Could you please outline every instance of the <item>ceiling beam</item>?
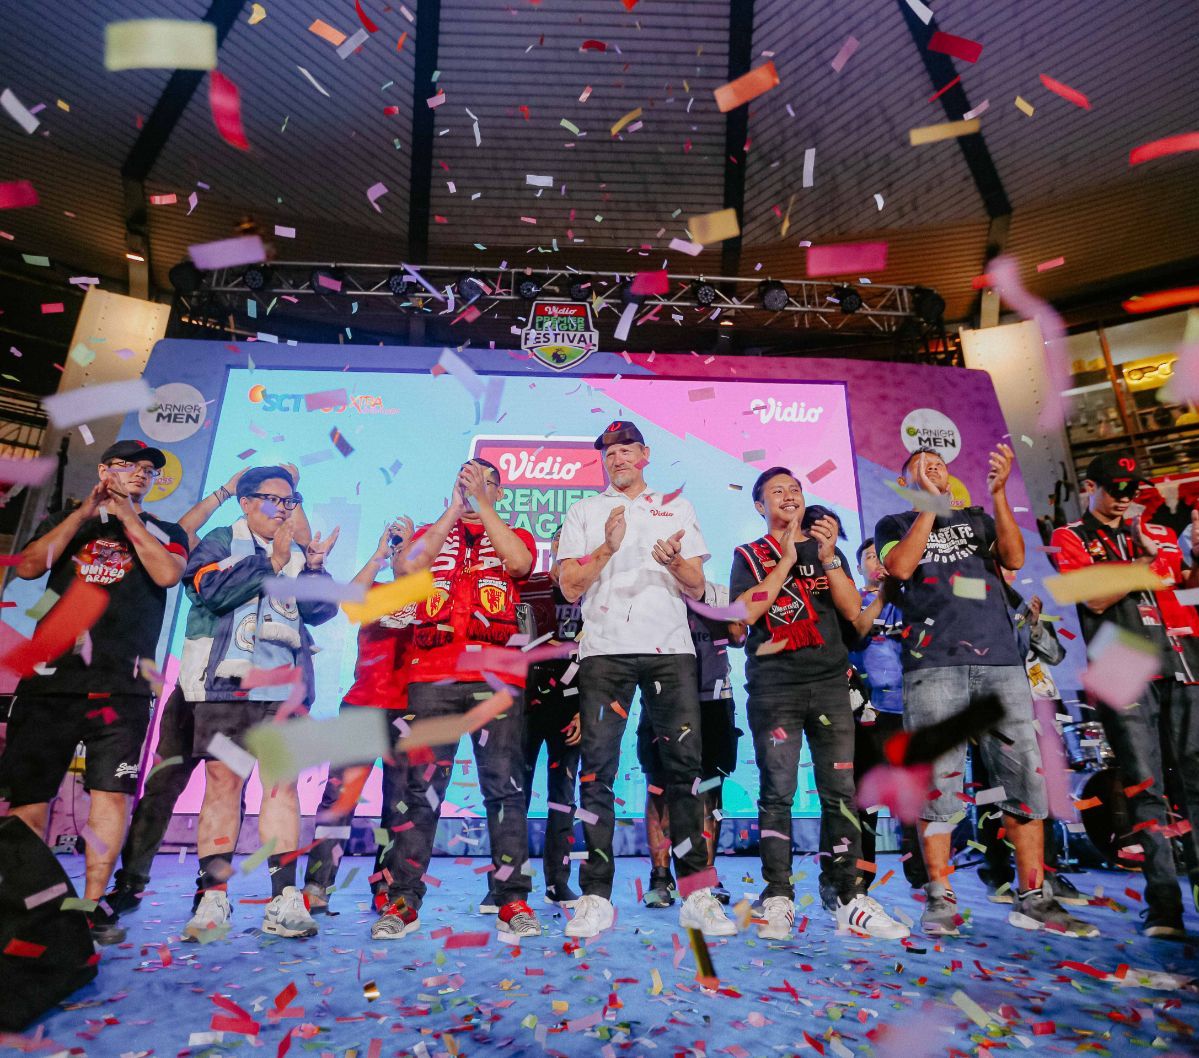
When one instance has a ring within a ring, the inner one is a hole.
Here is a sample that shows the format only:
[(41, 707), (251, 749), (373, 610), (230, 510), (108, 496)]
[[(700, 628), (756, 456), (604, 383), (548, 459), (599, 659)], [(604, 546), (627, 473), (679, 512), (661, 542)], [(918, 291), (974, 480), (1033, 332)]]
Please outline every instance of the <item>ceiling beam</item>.
[[(144, 257), (142, 262), (130, 261), (129, 288), (132, 296), (145, 298), (149, 296), (151, 261), (145, 182), (204, 77), (205, 70), (174, 70), (121, 167), (124, 196), (126, 251)], [(227, 37), (244, 5), (244, 0), (213, 0), (203, 19), (216, 27), (218, 49)]]
[(409, 200), (408, 241), (407, 259), (413, 262), (428, 261), (435, 120), (435, 111), (426, 101), (438, 91), (434, 76), (438, 68), (441, 15), (441, 0), (419, 0), (416, 12), (413, 83), (413, 105)]
[[(742, 104), (727, 113), (726, 121), (723, 206), (734, 209), (740, 223), (743, 216), (746, 180), (746, 146), (749, 122), (749, 104)], [(728, 79), (731, 81), (749, 72), (752, 58), (755, 0), (730, 0), (729, 21)], [(721, 272), (725, 275), (739, 275), (742, 239), (740, 235), (723, 242), (721, 249)]]

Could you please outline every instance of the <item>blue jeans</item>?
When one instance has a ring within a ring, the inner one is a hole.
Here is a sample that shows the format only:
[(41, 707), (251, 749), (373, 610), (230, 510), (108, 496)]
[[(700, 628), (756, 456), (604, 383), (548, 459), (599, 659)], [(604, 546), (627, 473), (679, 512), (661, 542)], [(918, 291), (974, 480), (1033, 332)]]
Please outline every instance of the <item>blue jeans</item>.
[[(524, 720), (523, 697), (518, 695), (511, 708), (472, 735), (480, 789), (486, 810), (493, 868), (488, 884), (501, 905), (525, 899), (531, 890), (531, 878), (524, 871), (528, 856), (525, 796), (521, 782), (524, 772), (522, 741)], [(392, 845), (383, 862), (392, 877), (387, 893), (392, 902), (401, 896), (411, 908), (419, 909), (427, 888), (423, 878), (429, 865), (441, 808), (450, 779), (457, 743), (431, 747), (433, 762), (426, 764), (405, 763), (401, 770), (397, 800), (404, 802), (411, 827), (393, 832)], [(448, 684), (412, 683), (408, 691), (409, 711), (421, 719), (464, 714), (479, 703), (475, 695), (488, 696), (492, 693), (486, 682)]]
[[(791, 866), (792, 807), (797, 788), (803, 737), (808, 739), (821, 811), (821, 875), (845, 902), (862, 890), (856, 866), (861, 854), (861, 836), (856, 820), (854, 775), (855, 733), (847, 678), (840, 676), (831, 679), (795, 685), (763, 686), (769, 681), (758, 680), (749, 693), (747, 711), (760, 779), (759, 803), (760, 847), (765, 887), (761, 897), (794, 896)], [(766, 834), (770, 830), (783, 837)]]
[[(619, 767), (621, 742), (633, 693), (639, 688), (655, 734), (663, 768), (663, 782), (669, 817), (670, 839), (677, 858), (679, 878), (704, 871), (707, 867), (707, 847), (704, 835), (703, 800), (691, 791), (701, 772), (701, 725), (695, 656), (690, 654), (638, 654), (634, 655), (595, 655), (582, 660), (577, 678), (582, 720), (581, 773), (595, 777), (580, 784), (580, 807), (595, 818), (594, 823), (583, 820), (588, 856), (579, 873), (582, 893), (610, 899), (615, 868), (612, 853), (615, 817), (613, 784)], [(619, 712), (611, 706), (615, 702), (622, 708)]]
[(1134, 786), (1152, 778), (1152, 785), (1128, 799), (1132, 823), (1144, 827), (1116, 837), (1121, 846), (1140, 844), (1143, 850), (1147, 903), (1178, 901), (1177, 874), (1170, 842), (1159, 834), (1158, 827), (1168, 825), (1162, 746), (1166, 745), (1178, 780), (1184, 813), (1188, 813), (1193, 829), (1182, 837), (1187, 867), (1193, 872), (1199, 869), (1199, 736), (1199, 687), (1164, 678), (1151, 681), (1139, 702), (1125, 709), (1115, 709), (1100, 703), (1096, 709), (1114, 753), (1123, 786)]
[[(978, 749), (993, 783), (1004, 788), (1005, 797), (996, 803), (1001, 810), (1022, 820), (1044, 819), (1049, 812), (1035, 728), (1031, 691), (1025, 670), (1022, 665), (1008, 666), (961, 665), (917, 669), (904, 674), (904, 725), (911, 732), (954, 716), (978, 698), (992, 696), (998, 699), (1004, 711), (1001, 720), (993, 728), (978, 735)], [(927, 821), (949, 821), (963, 811), (962, 794), (967, 740), (977, 732), (962, 730), (960, 744), (934, 761), (934, 786), (941, 795), (927, 803), (921, 817)]]

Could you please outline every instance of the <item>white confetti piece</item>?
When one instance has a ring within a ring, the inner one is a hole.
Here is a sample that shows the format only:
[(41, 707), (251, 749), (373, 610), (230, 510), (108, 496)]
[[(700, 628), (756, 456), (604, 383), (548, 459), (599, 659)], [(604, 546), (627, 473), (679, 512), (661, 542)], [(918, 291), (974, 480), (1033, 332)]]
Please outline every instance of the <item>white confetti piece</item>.
[(807, 188), (814, 186), (814, 172), (815, 156), (816, 152), (815, 148), (807, 148), (804, 153), (803, 171), (802, 178), (802, 187)]
[(155, 401), (154, 393), (143, 379), (138, 379), (80, 388), (43, 398), (42, 403), (53, 426), (62, 429), (106, 416), (144, 410), (154, 405)]
[(23, 128), (26, 133), (31, 134), (39, 127), (40, 122), (20, 101), (11, 90), (6, 88), (0, 95), (0, 106)]
[(330, 93), (322, 86), (308, 70), (303, 67), (297, 66), (297, 68), (313, 87), (315, 87), (323, 96), (330, 97)]

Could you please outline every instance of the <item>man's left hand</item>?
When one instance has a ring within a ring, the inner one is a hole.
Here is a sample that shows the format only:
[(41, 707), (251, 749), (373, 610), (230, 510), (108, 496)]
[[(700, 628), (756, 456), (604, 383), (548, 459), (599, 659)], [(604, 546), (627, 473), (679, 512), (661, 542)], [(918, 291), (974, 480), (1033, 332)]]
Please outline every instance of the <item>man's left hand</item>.
[(138, 520), (138, 515), (133, 505), (132, 500), (123, 483), (117, 475), (109, 474), (106, 481), (108, 496), (105, 504), (112, 515), (124, 523), (130, 519)]
[(810, 537), (818, 542), (819, 558), (823, 565), (833, 561), (836, 557), (836, 545), (838, 526), (836, 519), (829, 515), (825, 515), (814, 522), (807, 531)]
[(686, 530), (681, 529), (666, 539), (658, 539), (652, 550), (652, 556), (661, 566), (670, 567), (681, 555), (681, 540)]
[(1001, 443), (988, 455), (989, 467), (987, 480), (988, 490), (991, 495), (995, 495), (1004, 489), (1011, 472), (1014, 456), (1013, 450), (1006, 444)]
[(458, 476), (458, 484), (475, 502), (477, 506), (490, 506), (487, 490), (487, 476), (485, 468), (475, 463), (468, 463), (463, 466)]

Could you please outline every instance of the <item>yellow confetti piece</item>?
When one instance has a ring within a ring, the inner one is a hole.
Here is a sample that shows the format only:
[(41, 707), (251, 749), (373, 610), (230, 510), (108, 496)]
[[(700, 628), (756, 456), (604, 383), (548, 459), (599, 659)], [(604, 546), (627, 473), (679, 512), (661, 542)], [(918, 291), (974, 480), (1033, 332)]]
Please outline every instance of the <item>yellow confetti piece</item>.
[(634, 110), (626, 114), (615, 123), (611, 128), (611, 135), (615, 136), (630, 123), (640, 118), (643, 112), (642, 108), (639, 107)]
[(107, 23), (105, 30), (105, 69), (111, 72), (133, 69), (168, 69), (213, 70), (217, 64), (217, 35), (214, 23), (197, 20), (157, 19), (139, 19)]
[(1035, 111), (1035, 107), (1021, 96), (1017, 95), (1013, 104), (1028, 117), (1032, 117)]
[(254, 25), (265, 19), (267, 13), (265, 7), (259, 3), (252, 3), (252, 9), (251, 16), (248, 21), (250, 25)]
[(965, 599), (985, 601), (987, 597), (987, 588), (986, 581), (982, 578), (957, 576), (952, 580), (953, 596)]
[(953, 1003), (965, 1014), (980, 1027), (985, 1028), (991, 1024), (992, 1019), (982, 1007), (961, 990), (956, 990), (951, 997)]
[(528, 1029), (532, 1029), (536, 1027), (538, 1020), (537, 1016), (533, 1014), (528, 1014), (521, 1022), (521, 1026)]
[(909, 131), (910, 145), (917, 146), (978, 133), (981, 125), (980, 119), (975, 119), (943, 123), (914, 128)]
[(653, 985), (650, 994), (656, 996), (662, 993), (664, 986), (659, 972), (656, 968), (651, 970), (651, 977)]
[(69, 113), (71, 109), (69, 104), (62, 99), (58, 99), (56, 102), (57, 107), (62, 110)]
[(710, 244), (738, 236), (740, 231), (736, 209), (729, 208), (691, 217), (688, 223), (688, 229), (691, 233), (693, 241), (702, 244)]
[(569, 1002), (562, 1000), (554, 1000), (552, 1003), (552, 1008), (554, 1012), (559, 1014), (567, 1012), (569, 1009)]
[(351, 621), (362, 625), (402, 609), (411, 603), (424, 601), (433, 592), (433, 575), (426, 570), (399, 578), (388, 584), (378, 585), (370, 590), (362, 603), (343, 603), (342, 608)]
[(1136, 591), (1160, 591), (1168, 586), (1144, 563), (1103, 563), (1045, 578), (1044, 583), (1058, 605), (1064, 605)]

